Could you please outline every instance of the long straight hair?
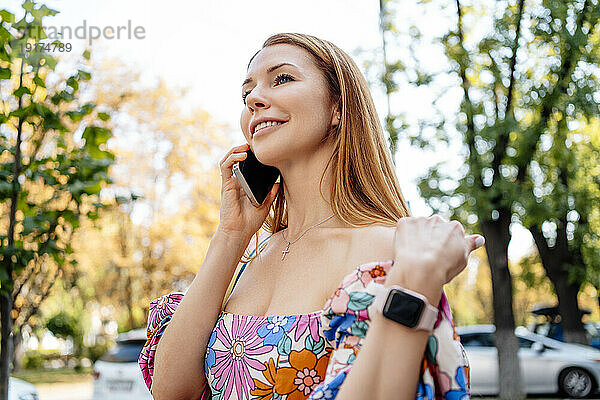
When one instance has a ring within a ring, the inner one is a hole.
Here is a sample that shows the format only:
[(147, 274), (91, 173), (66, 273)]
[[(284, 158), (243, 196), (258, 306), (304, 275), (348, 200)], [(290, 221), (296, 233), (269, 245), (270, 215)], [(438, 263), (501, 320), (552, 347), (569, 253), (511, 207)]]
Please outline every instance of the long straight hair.
[[(328, 167), (331, 163), (333, 177), (330, 202), (335, 216), (351, 226), (357, 227), (375, 224), (395, 225), (399, 219), (410, 215), (410, 211), (402, 194), (378, 116), (365, 78), (351, 57), (331, 42), (309, 35), (297, 33), (281, 33), (270, 36), (263, 44), (262, 48), (279, 44), (287, 44), (297, 46), (307, 51), (324, 76), (332, 102), (337, 103), (341, 114), (340, 122), (335, 129), (331, 130), (324, 140), (334, 140), (334, 149), (321, 176), (319, 190)], [(287, 211), (283, 185), (281, 184), (269, 212), (261, 228), (271, 234), (287, 228)], [(260, 252), (259, 248), (253, 257), (242, 257), (242, 263), (251, 262)], [(260, 229), (255, 235), (256, 243), (254, 248), (258, 247)], [(249, 64), (257, 53), (250, 60)]]

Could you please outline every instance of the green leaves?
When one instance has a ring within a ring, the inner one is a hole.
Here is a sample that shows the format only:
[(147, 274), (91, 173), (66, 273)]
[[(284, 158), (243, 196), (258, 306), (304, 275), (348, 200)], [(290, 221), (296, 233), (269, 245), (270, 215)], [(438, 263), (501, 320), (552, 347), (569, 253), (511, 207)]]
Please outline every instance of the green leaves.
[(12, 75), (11, 72), (12, 71), (8, 68), (0, 68), (0, 79), (10, 79)]
[(88, 72), (82, 70), (78, 70), (78, 74), (77, 75), (80, 80), (82, 80), (87, 81), (91, 79), (91, 74)]
[[(105, 146), (113, 132), (93, 124), (109, 120), (108, 110), (94, 117), (95, 104), (82, 101), (78, 96), (83, 86), (81, 82), (91, 80), (91, 72), (79, 70), (65, 81), (48, 83), (43, 77), (57, 66), (57, 61), (44, 46), (39, 46), (39, 40), (46, 38), (42, 22), (45, 17), (56, 15), (57, 11), (29, 0), (25, 0), (22, 5), (26, 15), (16, 22), (13, 13), (0, 9), (0, 80), (21, 82), (14, 91), (5, 93), (3, 100), (9, 105), (9, 112), (0, 113), (0, 124), (7, 123), (17, 128), (11, 131), (10, 145), (6, 138), (0, 142), (2, 161), (0, 165), (0, 203), (6, 212), (3, 216), (4, 232), (12, 232), (12, 237), (0, 235), (0, 292), (7, 297), (15, 289), (14, 280), (28, 267), (26, 271), (45, 274), (49, 265), (59, 271), (66, 263), (77, 264), (72, 258), (71, 233), (79, 227), (81, 218), (97, 219), (99, 208), (105, 207), (98, 196), (104, 185), (111, 182), (107, 171), (114, 161), (114, 155)], [(20, 154), (13, 142), (15, 134), (21, 143)], [(11, 210), (11, 202), (15, 197), (17, 202)], [(42, 275), (41, 280), (55, 278)], [(83, 57), (89, 59), (89, 51)], [(48, 97), (36, 95), (48, 93)], [(84, 141), (79, 140), (82, 133)], [(19, 170), (15, 177), (15, 169)]]
[(13, 23), (15, 19), (13, 14), (6, 10), (0, 10), (0, 17), (1, 21), (9, 23)]
[(101, 159), (108, 158), (114, 161), (114, 156), (112, 153), (105, 151), (100, 148), (101, 145), (105, 144), (112, 135), (112, 133), (109, 129), (97, 127), (91, 126), (93, 127), (88, 127), (84, 130), (83, 137), (86, 141), (86, 143), (84, 147), (89, 153), (92, 158)]
[(25, 94), (27, 94), (31, 95), (31, 92), (27, 87), (21, 86), (13, 92), (13, 94), (15, 97), (20, 98)]

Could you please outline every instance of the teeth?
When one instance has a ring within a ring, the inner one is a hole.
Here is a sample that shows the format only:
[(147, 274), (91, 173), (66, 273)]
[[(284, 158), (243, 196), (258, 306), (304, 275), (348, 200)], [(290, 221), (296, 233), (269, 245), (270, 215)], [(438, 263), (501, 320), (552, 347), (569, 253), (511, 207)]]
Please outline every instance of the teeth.
[(283, 124), (285, 122), (277, 121), (264, 121), (266, 122), (262, 122), (255, 126), (254, 133), (262, 129), (270, 126)]

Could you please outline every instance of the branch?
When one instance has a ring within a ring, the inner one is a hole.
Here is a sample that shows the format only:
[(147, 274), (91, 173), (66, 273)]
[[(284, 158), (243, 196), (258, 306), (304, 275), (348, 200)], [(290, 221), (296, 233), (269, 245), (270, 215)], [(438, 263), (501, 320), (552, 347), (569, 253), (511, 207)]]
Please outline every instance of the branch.
[[(461, 86), (463, 89), (467, 111), (467, 126), (466, 139), (469, 149), (469, 163), (475, 171), (481, 171), (479, 157), (474, 145), (475, 127), (473, 116), (473, 107), (472, 102), (469, 96), (469, 91), (470, 83), (466, 75), (466, 69), (464, 63), (463, 57), (467, 57), (467, 52), (464, 46), (464, 39), (462, 23), (462, 12), (460, 0), (456, 0), (457, 12), (457, 27), (459, 39), (459, 45), (462, 51), (461, 57), (459, 57), (459, 73), (461, 80)], [(480, 189), (487, 190), (482, 181), (481, 174), (474, 174), (474, 177)]]
[[(24, 312), (19, 312), (17, 319), (15, 319), (14, 325), (19, 328), (28, 322), (31, 317), (37, 313), (41, 305), (48, 296), (52, 288), (56, 282), (57, 278), (60, 268), (57, 268), (51, 279), (47, 283), (47, 287), (41, 290), (41, 293), (37, 293), (40, 297), (39, 303), (38, 301), (36, 305), (30, 307)], [(33, 304), (33, 302), (28, 301), (29, 304)], [(22, 316), (25, 315), (25, 317)]]
[[(570, 82), (568, 78), (571, 76), (576, 64), (576, 58), (579, 49), (571, 45), (569, 53), (565, 48), (561, 49), (561, 54), (566, 54), (561, 63), (559, 78), (552, 90), (544, 99), (545, 100), (542, 104), (542, 108), (538, 122), (532, 129), (532, 133), (533, 137), (526, 143), (521, 155), (517, 158), (516, 166), (518, 170), (516, 180), (517, 183), (522, 183), (525, 178), (527, 166), (531, 160), (537, 148), (537, 144), (551, 114), (554, 103), (555, 97), (564, 92)], [(577, 16), (576, 29), (573, 36), (576, 36), (581, 29), (584, 22), (588, 7), (590, 7), (589, 0), (585, 0), (581, 13)]]
[[(52, 235), (56, 236), (56, 229), (58, 226), (58, 220), (65, 210), (61, 210), (58, 214), (54, 221), (46, 232), (41, 233), (35, 237), (37, 238), (45, 233), (49, 234), (47, 240), (41, 243), (36, 253), (39, 255), (42, 250), (47, 248), (50, 239)], [(34, 268), (29, 271), (29, 276), (26, 276), (24, 280), (19, 284), (14, 286), (12, 293), (12, 298), (15, 299), (20, 293), (20, 292), (27, 282), (31, 276), (33, 276), (35, 271), (35, 267), (36, 263), (34, 262)]]
[[(524, 9), (524, 0), (519, 0), (516, 26), (515, 31), (515, 39), (512, 48), (512, 53), (509, 65), (510, 81), (508, 89), (504, 119), (514, 120), (514, 111), (512, 105), (514, 87), (515, 79), (516, 59), (519, 43), (518, 43), (521, 36), (520, 28)], [(494, 172), (493, 179), (501, 176), (499, 172), (499, 167), (505, 155), (506, 149), (509, 139), (509, 129), (505, 129), (500, 132), (498, 140), (493, 151), (494, 157), (492, 161), (492, 168)]]
[(550, 257), (552, 252), (548, 245), (546, 240), (541, 230), (537, 224), (532, 225), (527, 228), (531, 233), (533, 237), (535, 242), (542, 261), (546, 260)]

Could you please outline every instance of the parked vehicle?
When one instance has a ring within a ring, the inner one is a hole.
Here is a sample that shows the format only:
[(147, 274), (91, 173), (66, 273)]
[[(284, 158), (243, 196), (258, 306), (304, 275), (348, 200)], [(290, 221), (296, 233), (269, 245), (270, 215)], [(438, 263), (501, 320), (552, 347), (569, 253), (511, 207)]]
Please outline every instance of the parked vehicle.
[[(558, 312), (558, 307), (554, 306), (538, 305), (533, 308), (530, 312), (539, 317), (543, 317), (543, 320), (535, 323), (527, 327), (533, 332), (560, 341), (564, 341), (562, 324), (560, 315)], [(583, 323), (587, 339), (590, 346), (600, 349), (600, 327), (592, 323)], [(591, 311), (583, 309), (581, 312), (582, 316), (591, 314)]]
[(34, 385), (30, 383), (14, 377), (9, 377), (8, 398), (10, 400), (39, 400), (39, 395), (37, 389)]
[[(572, 398), (583, 398), (596, 392), (600, 378), (600, 351), (590, 346), (566, 343), (533, 333), (524, 327), (517, 327), (515, 333), (519, 341), (519, 357), (524, 387), (527, 394), (544, 394), (557, 393)], [(466, 351), (470, 364), (471, 388), (471, 395), (498, 395), (498, 367), (497, 350), (495, 346), (495, 325), (474, 325), (455, 328)]]
[(93, 400), (153, 400), (145, 384), (139, 367), (137, 362), (142, 348), (146, 341), (146, 332), (143, 328), (123, 333), (118, 336), (115, 346), (111, 348), (95, 363), (93, 368), (94, 384)]

